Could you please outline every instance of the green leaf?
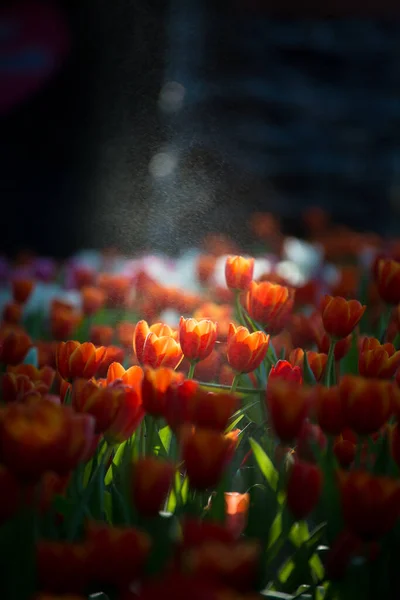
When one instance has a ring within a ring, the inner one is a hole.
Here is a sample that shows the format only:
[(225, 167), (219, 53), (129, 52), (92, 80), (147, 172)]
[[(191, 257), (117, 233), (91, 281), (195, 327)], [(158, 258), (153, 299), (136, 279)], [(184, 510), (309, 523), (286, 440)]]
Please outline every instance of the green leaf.
[(349, 351), (345, 357), (340, 361), (340, 371), (342, 375), (349, 374), (358, 375), (358, 362), (359, 356), (357, 335), (355, 331), (353, 331), (352, 338), (351, 346)]
[(253, 452), (256, 461), (262, 473), (273, 491), (276, 491), (278, 487), (279, 475), (272, 462), (262, 448), (254, 439), (255, 438), (250, 438), (249, 442)]
[(225, 475), (220, 482), (215, 493), (212, 495), (211, 505), (207, 512), (207, 517), (215, 521), (222, 522), (226, 521), (226, 513), (225, 492), (229, 491), (229, 482), (230, 478), (226, 475)]
[(172, 435), (172, 431), (169, 426), (164, 427), (158, 431), (159, 438), (160, 440), (166, 456), (170, 455), (169, 454), (171, 443)]
[(303, 374), (304, 382), (308, 385), (314, 385), (316, 384), (316, 380), (313, 372), (310, 367), (306, 351), (304, 351), (303, 370)]

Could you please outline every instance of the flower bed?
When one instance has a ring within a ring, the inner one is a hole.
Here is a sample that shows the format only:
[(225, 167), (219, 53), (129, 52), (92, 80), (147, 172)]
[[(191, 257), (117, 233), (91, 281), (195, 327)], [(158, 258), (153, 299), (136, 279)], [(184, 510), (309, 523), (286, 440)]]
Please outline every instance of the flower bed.
[(336, 600), (398, 597), (397, 554), (400, 537), (400, 436), (397, 420), (400, 415), (400, 264), (397, 244), (329, 228), (319, 213), (308, 214), (310, 242), (284, 239), (271, 218), (260, 214), (252, 223), (262, 251), (253, 258), (241, 256), (229, 241), (211, 237), (204, 252), (194, 252), (174, 261), (161, 257), (123, 258), (114, 253), (88, 254), (59, 266), (49, 260), (25, 258), (18, 264), (1, 263), (3, 322), (0, 331), (1, 397), (0, 416), (0, 511), (1, 597), (10, 600), (81, 600), (89, 597), (115, 600), (173, 598), (231, 600), (263, 598)]

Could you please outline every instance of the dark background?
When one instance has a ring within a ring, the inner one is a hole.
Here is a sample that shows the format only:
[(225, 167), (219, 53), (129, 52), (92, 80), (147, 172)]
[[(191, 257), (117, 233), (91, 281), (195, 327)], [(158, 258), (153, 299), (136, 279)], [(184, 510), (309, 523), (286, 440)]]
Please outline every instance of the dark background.
[[(399, 129), (400, 125), (400, 21), (389, 17), (391, 3), (355, 6), (332, 3), (332, 14), (342, 11), (340, 18), (328, 18), (309, 3), (279, 2), (281, 14), (276, 14), (274, 3), (231, 3), (173, 0), (125, 1), (90, 0), (82, 2), (60, 2), (71, 32), (72, 50), (60, 70), (33, 96), (14, 108), (3, 120), (0, 133), (2, 218), (1, 252), (13, 253), (24, 246), (41, 253), (63, 256), (82, 248), (115, 245), (127, 252), (150, 249), (172, 252), (199, 241), (206, 231), (225, 231), (246, 244), (249, 238), (243, 223), (251, 210), (269, 210), (282, 216), (286, 231), (300, 234), (299, 216), (305, 205), (322, 205), (339, 220), (362, 229), (375, 229), (382, 233), (397, 233), (397, 210), (400, 175)], [(177, 81), (185, 91), (183, 106), (173, 112), (159, 101), (164, 83)], [(155, 177), (149, 166), (160, 151), (175, 165), (169, 174)]]

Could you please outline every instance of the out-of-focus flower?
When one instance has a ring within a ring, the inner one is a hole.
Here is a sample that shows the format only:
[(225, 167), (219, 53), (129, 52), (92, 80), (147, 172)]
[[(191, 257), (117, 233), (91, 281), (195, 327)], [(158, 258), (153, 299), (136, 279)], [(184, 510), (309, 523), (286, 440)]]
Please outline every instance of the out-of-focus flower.
[(151, 550), (151, 539), (147, 533), (138, 529), (130, 527), (117, 527), (99, 523), (90, 522), (87, 528), (87, 545), (89, 549), (89, 556), (87, 569), (90, 575), (91, 580), (97, 584), (115, 587), (127, 587), (142, 574)]
[(290, 511), (297, 520), (303, 519), (311, 513), (317, 504), (321, 494), (323, 482), (323, 476), (321, 471), (318, 466), (305, 462), (296, 459), (291, 466), (289, 472), (286, 490), (287, 498), (287, 503)]
[[(66, 456), (70, 454), (69, 440), (73, 439), (75, 422), (71, 418), (71, 413), (63, 407), (48, 400), (41, 399), (28, 403), (15, 403), (7, 405), (1, 420), (1, 454), (3, 463), (24, 480), (35, 481), (46, 471), (53, 471), (57, 473), (64, 470)], [(76, 462), (68, 467), (72, 468), (76, 466)], [(80, 456), (75, 457), (77, 461)]]
[(292, 442), (298, 435), (304, 422), (310, 411), (314, 395), (313, 388), (301, 385), (297, 382), (278, 379), (273, 379), (268, 382), (266, 394), (266, 404), (271, 424), (276, 434), (282, 442)]
[(245, 258), (242, 256), (230, 256), (226, 258), (225, 269), (225, 275), (227, 287), (234, 290), (244, 291), (248, 289), (253, 278), (254, 264), (254, 258)]
[(293, 309), (294, 299), (294, 290), (285, 286), (271, 283), (267, 281), (259, 283), (252, 281), (250, 285), (247, 301), (247, 307), (250, 317), (262, 325), (269, 334), (276, 335), (282, 331), (288, 322)]
[(334, 453), (341, 467), (348, 468), (352, 464), (354, 460), (356, 455), (357, 445), (357, 437), (351, 429), (346, 428), (335, 438), (334, 445)]
[(9, 365), (7, 372), (3, 375), (1, 383), (2, 385), (2, 397), (5, 402), (11, 402), (21, 400), (28, 391), (34, 390), (42, 394), (48, 393), (54, 381), (55, 371), (50, 367), (46, 366), (39, 370), (32, 365), (21, 364), (13, 367)]
[(142, 400), (144, 410), (155, 418), (167, 416), (166, 415), (167, 392), (172, 384), (182, 383), (184, 379), (184, 375), (166, 367), (161, 367), (157, 369), (153, 369), (149, 367), (145, 367), (142, 385)]
[(70, 306), (61, 306), (53, 303), (50, 313), (50, 330), (53, 338), (57, 340), (64, 341), (71, 337), (82, 319), (82, 315)]
[(199, 282), (203, 284), (207, 284), (211, 278), (214, 272), (216, 263), (216, 257), (212, 255), (202, 254), (198, 258), (196, 269), (197, 275)]
[(236, 327), (231, 322), (229, 330), (227, 346), (227, 358), (230, 365), (237, 373), (247, 373), (253, 371), (258, 368), (265, 357), (269, 346), (269, 336), (262, 331), (257, 331), (251, 334), (247, 328), (242, 326)]
[(127, 307), (132, 286), (130, 278), (122, 275), (117, 275), (106, 273), (102, 273), (98, 275), (97, 282), (98, 287), (103, 291), (106, 297), (106, 306), (113, 308)]
[(150, 516), (156, 516), (163, 507), (174, 478), (176, 467), (173, 463), (151, 456), (140, 458), (133, 463), (132, 468), (132, 497), (135, 507), (141, 515)]
[(325, 449), (327, 444), (327, 439), (319, 425), (312, 423), (307, 419), (303, 423), (303, 424), (297, 438), (296, 451), (296, 455), (301, 459), (313, 463), (316, 459), (314, 448), (318, 447), (321, 451)]
[(400, 482), (396, 479), (384, 476), (376, 476), (364, 471), (338, 471), (338, 478), (343, 516), (348, 529), (365, 540), (371, 540), (378, 539), (391, 530), (395, 525), (400, 515)]
[(321, 385), (315, 389), (314, 415), (320, 427), (326, 434), (335, 435), (339, 435), (342, 431), (345, 425), (342, 403), (339, 386), (326, 387)]
[(295, 313), (291, 315), (288, 325), (288, 330), (291, 336), (292, 342), (294, 347), (300, 347), (304, 348), (311, 345), (315, 342), (315, 337), (313, 329), (310, 324), (308, 316), (302, 313)]
[(118, 341), (123, 347), (127, 349), (131, 349), (134, 337), (136, 325), (132, 323), (123, 321), (117, 324), (116, 330)]
[(271, 368), (268, 378), (268, 383), (277, 379), (287, 381), (301, 383), (303, 379), (301, 370), (299, 366), (293, 366), (289, 361), (283, 360), (278, 360), (276, 364)]
[(20, 324), (22, 317), (22, 305), (18, 303), (14, 302), (9, 302), (4, 305), (2, 316), (4, 322), (11, 324)]
[(21, 329), (14, 329), (13, 326), (5, 326), (0, 329), (0, 363), (8, 365), (16, 365), (22, 362), (32, 345), (32, 342), (29, 336)]
[(104, 306), (106, 298), (104, 291), (94, 286), (86, 286), (81, 289), (82, 307), (83, 313), (87, 316), (94, 315)]
[(231, 434), (225, 435), (215, 430), (203, 429), (197, 429), (187, 426), (181, 432), (180, 436), (181, 454), (184, 461), (189, 482), (192, 488), (202, 490), (215, 486), (219, 481), (222, 476), (225, 469), (232, 458), (237, 444), (237, 436)]
[[(228, 586), (232, 590), (247, 591), (254, 588), (261, 549), (257, 540), (239, 540), (232, 544), (224, 544), (220, 542), (209, 542), (196, 547), (189, 548), (182, 559), (185, 570), (194, 575), (201, 581)], [(203, 598), (210, 598), (210, 591)]]
[(35, 284), (34, 280), (32, 279), (14, 278), (12, 281), (12, 292), (14, 301), (20, 304), (25, 304), (29, 298), (34, 288)]
[(81, 343), (74, 341), (68, 341), (66, 342), (60, 342), (56, 351), (56, 364), (58, 372), (63, 379), (70, 381), (76, 378), (80, 378), (91, 379), (96, 373), (106, 353), (106, 348), (102, 347), (96, 348), (92, 343), (88, 342)]
[[(313, 351), (306, 351), (307, 360), (311, 370), (316, 380), (316, 381), (320, 381), (324, 374), (328, 358), (326, 354), (322, 353), (318, 353)], [(304, 357), (305, 351), (301, 348), (296, 348), (292, 350), (289, 356), (289, 362), (294, 366), (298, 366), (303, 372), (304, 361)]]
[(321, 312), (324, 329), (333, 339), (342, 339), (347, 337), (355, 328), (361, 319), (365, 311), (366, 307), (362, 305), (358, 300), (347, 300), (341, 297), (334, 297), (326, 295), (321, 304)]
[(395, 392), (394, 387), (389, 381), (376, 379), (368, 379), (353, 375), (344, 375), (340, 382), (340, 392), (345, 422), (354, 432), (360, 435), (369, 435), (379, 430), (384, 424), (390, 416), (394, 407), (394, 396)]
[(213, 321), (205, 319), (198, 321), (192, 318), (187, 319), (181, 317), (179, 325), (179, 339), (182, 351), (185, 357), (191, 361), (199, 361), (204, 359), (211, 354), (215, 344), (217, 336), (217, 325)]
[(361, 345), (358, 365), (360, 375), (370, 378), (375, 378), (390, 379), (396, 372), (400, 364), (400, 351), (396, 351), (394, 345), (390, 343), (381, 344), (376, 338), (364, 338)]
[(91, 549), (88, 544), (81, 542), (74, 543), (58, 541), (41, 540), (37, 542), (36, 551), (36, 566), (38, 583), (40, 587), (54, 593), (67, 593), (84, 592), (91, 580), (91, 573), (89, 569), (89, 560)]
[(90, 329), (90, 342), (97, 346), (108, 346), (111, 344), (114, 333), (114, 329), (110, 326), (104, 325), (93, 325)]
[(375, 272), (375, 279), (380, 297), (388, 304), (396, 305), (400, 303), (400, 262), (389, 259), (382, 259), (377, 262)]

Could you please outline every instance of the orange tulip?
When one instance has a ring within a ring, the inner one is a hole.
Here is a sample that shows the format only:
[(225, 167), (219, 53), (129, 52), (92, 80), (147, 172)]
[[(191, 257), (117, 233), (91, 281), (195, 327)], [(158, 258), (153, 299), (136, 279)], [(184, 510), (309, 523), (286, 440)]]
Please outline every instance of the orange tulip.
[(101, 523), (90, 522), (87, 528), (87, 545), (89, 549), (88, 571), (92, 579), (102, 585), (122, 588), (127, 587), (142, 574), (151, 550), (151, 539), (146, 532), (130, 527), (114, 527)]
[(348, 529), (365, 540), (371, 540), (378, 539), (393, 529), (400, 516), (400, 481), (384, 476), (375, 476), (365, 471), (338, 471), (338, 478), (343, 516)]
[(282, 331), (286, 325), (293, 309), (294, 299), (294, 290), (284, 286), (265, 281), (258, 283), (252, 281), (250, 285), (247, 301), (248, 312), (251, 318), (262, 325), (270, 335), (276, 335)]
[(347, 468), (354, 462), (356, 454), (357, 446), (357, 437), (351, 429), (346, 428), (335, 438), (334, 445), (334, 453), (337, 460), (341, 467)]
[(249, 258), (247, 259), (241, 256), (231, 256), (226, 259), (225, 268), (225, 275), (227, 287), (234, 290), (239, 290), (243, 291), (248, 289), (253, 278), (254, 264), (254, 258)]
[(131, 386), (139, 390), (142, 384), (143, 376), (143, 370), (138, 366), (133, 366), (127, 369), (124, 368), (121, 364), (117, 362), (112, 362), (108, 368), (107, 375), (107, 384), (120, 380), (123, 384)]
[[(229, 586), (230, 590), (246, 591), (255, 587), (261, 549), (258, 540), (237, 540), (235, 544), (226, 544), (219, 542), (209, 542), (187, 550), (183, 558), (183, 567), (200, 581), (212, 582), (216, 585)], [(201, 596), (201, 598), (212, 598), (210, 591)]]
[(106, 306), (113, 308), (118, 308), (127, 306), (132, 285), (130, 279), (125, 276), (106, 273), (102, 273), (98, 275), (97, 283), (98, 287), (104, 292), (106, 299)]
[(96, 420), (96, 434), (102, 434), (110, 439), (124, 437), (128, 428), (134, 431), (140, 422), (143, 415), (140, 392), (140, 384), (135, 388), (116, 381), (112, 384), (101, 388), (93, 381), (81, 379), (75, 379), (72, 388), (72, 405), (77, 412), (91, 414)]
[(236, 328), (231, 322), (229, 329), (227, 348), (227, 358), (230, 365), (237, 373), (247, 373), (253, 371), (258, 368), (265, 357), (268, 349), (270, 336), (261, 331), (258, 331), (251, 334), (247, 328), (240, 326)]
[(369, 435), (379, 430), (389, 418), (393, 411), (394, 405), (394, 388), (389, 381), (374, 379), (368, 379), (353, 375), (344, 375), (340, 382), (340, 392), (345, 422), (356, 433), (360, 435)]
[(22, 329), (15, 329), (11, 326), (6, 326), (0, 330), (0, 363), (8, 365), (16, 365), (22, 362), (31, 346), (32, 346), (32, 342), (28, 335)]
[(37, 481), (45, 471), (56, 470), (57, 462), (65, 451), (65, 443), (68, 435), (69, 415), (63, 408), (50, 401), (42, 399), (33, 403), (27, 404), (8, 404), (2, 415), (1, 424), (1, 437), (0, 441), (2, 462), (15, 473), (23, 479)]
[(96, 348), (92, 343), (88, 342), (81, 344), (75, 341), (69, 341), (65, 342), (60, 342), (56, 351), (56, 361), (57, 369), (61, 377), (67, 380), (72, 380), (78, 377), (88, 379), (92, 378), (96, 373), (106, 353), (106, 348), (102, 347)]
[(38, 583), (41, 589), (45, 589), (50, 592), (59, 593), (67, 593), (84, 592), (91, 581), (91, 573), (89, 569), (89, 560), (91, 552), (91, 548), (88, 543), (80, 542), (74, 543), (59, 541), (38, 540), (36, 548), (36, 568)]
[(246, 526), (248, 512), (250, 504), (250, 495), (247, 493), (229, 492), (225, 492), (226, 523), (226, 526), (235, 538), (239, 538)]
[(60, 307), (51, 309), (50, 318), (50, 329), (52, 337), (57, 340), (63, 341), (71, 337), (82, 319), (82, 315), (70, 307)]
[(200, 283), (205, 284), (209, 281), (214, 272), (216, 263), (216, 256), (203, 254), (199, 256), (196, 267), (197, 277)]
[(296, 382), (277, 379), (273, 379), (268, 382), (266, 394), (266, 404), (272, 426), (276, 434), (282, 442), (292, 442), (298, 435), (305, 420), (309, 413), (313, 399), (313, 389), (300, 385)]
[(303, 379), (301, 370), (299, 366), (292, 366), (288, 361), (284, 360), (278, 360), (276, 364), (271, 368), (268, 378), (268, 383), (277, 379), (292, 382), (302, 383)]
[(199, 490), (203, 490), (217, 485), (226, 467), (232, 458), (234, 453), (237, 441), (237, 436), (225, 435), (217, 431), (206, 429), (195, 429), (189, 426), (182, 430), (180, 438), (182, 459), (184, 460), (187, 474), (191, 487)]
[[(312, 351), (306, 351), (307, 360), (311, 370), (314, 376), (316, 381), (320, 381), (324, 373), (326, 367), (328, 356), (324, 353), (319, 353)], [(289, 362), (294, 366), (298, 366), (303, 372), (304, 362), (304, 357), (305, 351), (301, 348), (296, 348), (291, 351), (289, 358)]]
[(106, 347), (106, 351), (104, 356), (102, 360), (96, 373), (97, 377), (107, 377), (107, 373), (110, 366), (114, 362), (118, 363), (122, 363), (124, 361), (125, 355), (124, 349), (120, 348), (121, 347), (111, 345), (111, 346)]
[(365, 311), (366, 307), (356, 300), (347, 300), (341, 297), (334, 297), (326, 295), (321, 304), (321, 310), (323, 325), (326, 332), (334, 339), (342, 339), (347, 337), (355, 328), (361, 319)]
[(152, 456), (139, 458), (133, 465), (132, 491), (133, 503), (140, 514), (148, 516), (155, 516), (162, 510), (172, 484), (176, 468), (175, 465), (169, 462)]
[(324, 432), (331, 435), (339, 435), (343, 430), (345, 423), (341, 397), (339, 386), (332, 386), (329, 388), (321, 385), (316, 388), (316, 391), (314, 407), (314, 415), (319, 425)]
[(147, 414), (151, 415), (155, 418), (166, 416), (167, 391), (172, 384), (182, 383), (184, 379), (184, 375), (166, 367), (161, 367), (155, 370), (145, 366), (142, 387), (142, 395), (143, 407)]
[(400, 262), (388, 259), (382, 259), (377, 262), (375, 273), (375, 278), (379, 295), (387, 304), (396, 305), (400, 303)]
[(229, 421), (240, 406), (239, 397), (234, 394), (222, 392), (211, 392), (198, 388), (187, 408), (187, 414), (189, 422), (198, 427), (211, 429), (223, 432), (227, 427)]
[(175, 338), (176, 336), (169, 326), (162, 323), (157, 323), (149, 327), (146, 321), (141, 320), (137, 323), (134, 334), (133, 341), (133, 346), (136, 357), (140, 364), (146, 364), (153, 368), (157, 368), (161, 366), (172, 368), (176, 368), (182, 360), (183, 355), (179, 344)]
[(319, 500), (322, 491), (323, 475), (318, 466), (298, 460), (291, 465), (289, 472), (286, 491), (287, 495), (287, 502), (289, 509), (296, 520), (301, 520), (308, 516), (313, 511)]
[(16, 278), (12, 280), (12, 292), (14, 301), (20, 304), (24, 304), (29, 298), (35, 286), (35, 282), (31, 279)]
[(164, 416), (170, 428), (177, 434), (181, 424), (191, 423), (192, 410), (192, 406), (198, 393), (199, 387), (198, 383), (193, 380), (175, 380), (170, 383), (167, 388), (165, 393)]
[(104, 291), (96, 287), (90, 286), (86, 286), (81, 289), (82, 307), (83, 313), (87, 316), (93, 315), (97, 313), (105, 304), (106, 296)]
[(44, 367), (40, 370), (31, 365), (22, 364), (14, 367), (9, 366), (6, 373), (2, 376), (2, 384), (3, 400), (6, 402), (20, 401), (28, 391), (36, 390), (40, 394), (44, 394), (48, 392), (54, 380), (55, 372), (51, 367)]
[(318, 452), (323, 451), (327, 445), (327, 438), (318, 424), (311, 423), (307, 418), (303, 423), (297, 438), (296, 449), (296, 455), (303, 460), (311, 463), (315, 463), (317, 458), (315, 451), (317, 448)]
[(2, 318), (5, 323), (14, 324), (20, 324), (22, 317), (22, 305), (15, 302), (9, 302), (4, 306)]
[(132, 342), (134, 339), (136, 325), (129, 322), (121, 322), (117, 324), (116, 330), (118, 341), (124, 348), (128, 349), (132, 349)]
[(183, 354), (189, 361), (199, 361), (204, 359), (211, 354), (215, 344), (217, 336), (217, 327), (216, 323), (206, 319), (198, 321), (192, 318), (186, 319), (181, 316), (179, 326), (179, 339)]
[(114, 335), (114, 331), (111, 326), (101, 325), (93, 325), (90, 329), (90, 342), (97, 346), (109, 346), (111, 343)]
[(230, 323), (233, 318), (233, 307), (229, 304), (216, 304), (212, 302), (204, 302), (193, 314), (193, 318), (199, 321), (205, 319), (207, 319), (218, 323), (218, 328), (217, 333), (219, 341), (224, 341), (227, 339), (229, 330)]
[(376, 378), (389, 379), (394, 376), (400, 364), (400, 351), (396, 351), (394, 345), (390, 343), (380, 344), (379, 340), (372, 338), (364, 338), (361, 346), (358, 365), (360, 375), (370, 378)]
[(55, 376), (55, 370), (48, 366), (44, 366), (39, 369), (32, 365), (28, 364), (22, 364), (15, 366), (11, 366), (11, 365), (7, 367), (7, 372), (12, 373), (16, 375), (26, 375), (29, 379), (35, 383), (40, 383), (47, 391), (51, 388), (53, 384)]

